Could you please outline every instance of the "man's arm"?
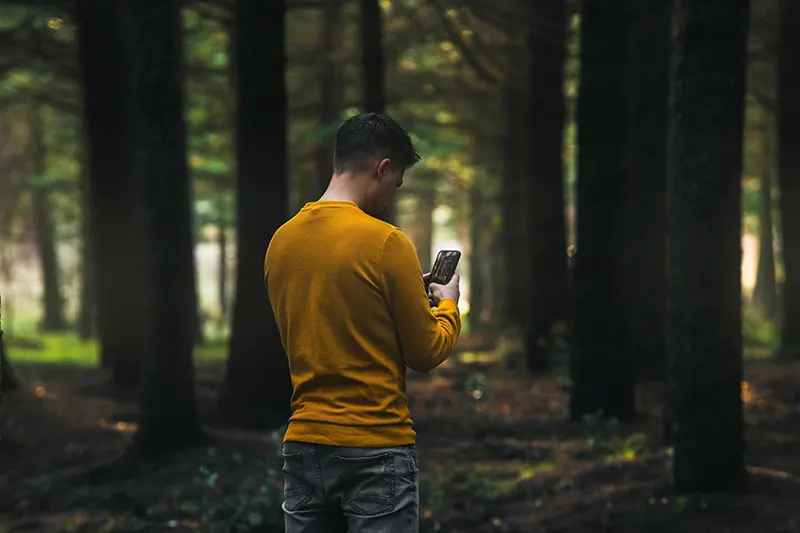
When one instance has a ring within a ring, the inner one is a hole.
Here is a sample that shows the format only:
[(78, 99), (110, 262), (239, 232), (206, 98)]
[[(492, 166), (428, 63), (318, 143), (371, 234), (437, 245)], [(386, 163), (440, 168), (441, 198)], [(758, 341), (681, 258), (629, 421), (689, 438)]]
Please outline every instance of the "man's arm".
[(383, 246), (382, 265), (383, 284), (388, 304), (398, 332), (403, 356), (406, 365), (416, 371), (427, 372), (437, 367), (453, 353), (461, 327), (461, 319), (457, 303), (450, 299), (444, 299), (439, 302), (436, 311), (431, 310), (422, 277), (422, 272), (416, 252), (410, 240), (400, 230), (394, 230), (386, 239)]

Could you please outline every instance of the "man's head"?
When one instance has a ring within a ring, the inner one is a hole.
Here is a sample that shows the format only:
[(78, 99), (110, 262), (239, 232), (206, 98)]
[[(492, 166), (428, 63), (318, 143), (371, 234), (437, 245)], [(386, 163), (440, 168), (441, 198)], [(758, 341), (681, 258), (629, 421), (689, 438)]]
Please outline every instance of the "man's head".
[(401, 186), (405, 171), (416, 163), (420, 158), (407, 132), (392, 119), (380, 113), (364, 113), (349, 118), (337, 131), (334, 151), (334, 179), (346, 175), (363, 188), (360, 192), (363, 197), (362, 209), (373, 215), (378, 215), (388, 208), (397, 188)]

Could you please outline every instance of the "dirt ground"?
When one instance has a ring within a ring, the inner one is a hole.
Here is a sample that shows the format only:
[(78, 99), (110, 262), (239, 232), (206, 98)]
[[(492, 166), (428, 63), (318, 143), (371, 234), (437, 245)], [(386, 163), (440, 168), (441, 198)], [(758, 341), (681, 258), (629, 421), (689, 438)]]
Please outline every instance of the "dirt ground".
[[(493, 366), (478, 367), (454, 362), (428, 376), (413, 375), (409, 387), (422, 471), (423, 531), (440, 533), (549, 532), (679, 533), (800, 532), (800, 367), (761, 361), (747, 365), (743, 398), (746, 403), (749, 481), (737, 492), (676, 498), (667, 482), (669, 451), (660, 449), (659, 392), (653, 385), (639, 390), (641, 416), (633, 423), (600, 422), (572, 423), (563, 419), (568, 396), (555, 379), (534, 380)], [(140, 463), (131, 478), (117, 478), (97, 467), (115, 459), (124, 451), (135, 428), (135, 403), (108, 395), (101, 371), (18, 365), (25, 388), (4, 399), (0, 411), (0, 532), (93, 532), (232, 531), (236, 524), (251, 523), (256, 532), (282, 531), (282, 527), (259, 523), (259, 517), (279, 521), (278, 435), (226, 429), (213, 423), (213, 405), (221, 369), (211, 366), (199, 369), (199, 405), (213, 444), (182, 453), (161, 464)]]

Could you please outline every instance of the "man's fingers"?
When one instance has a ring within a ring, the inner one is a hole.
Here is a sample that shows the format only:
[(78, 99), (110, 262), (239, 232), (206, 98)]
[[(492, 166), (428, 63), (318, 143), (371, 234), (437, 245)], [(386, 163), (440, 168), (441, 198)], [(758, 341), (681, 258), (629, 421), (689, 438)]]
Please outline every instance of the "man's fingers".
[(430, 278), (431, 274), (430, 272), (423, 274), (423, 280), (427, 282)]

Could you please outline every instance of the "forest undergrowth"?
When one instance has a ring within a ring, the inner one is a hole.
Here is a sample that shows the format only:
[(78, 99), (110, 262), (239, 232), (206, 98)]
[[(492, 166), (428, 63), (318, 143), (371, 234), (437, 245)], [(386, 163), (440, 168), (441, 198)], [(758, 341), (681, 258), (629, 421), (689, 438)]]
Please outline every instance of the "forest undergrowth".
[[(562, 380), (525, 378), (502, 364), (468, 356), (426, 375), (412, 374), (409, 386), (421, 465), (422, 529), (426, 532), (456, 533), (525, 532), (800, 532), (800, 453), (800, 392), (797, 388), (800, 367), (764, 360), (747, 363), (742, 391), (747, 423), (748, 482), (737, 492), (676, 497), (668, 484), (670, 450), (661, 447), (660, 385), (647, 383), (638, 388), (639, 418), (625, 423), (589, 416), (579, 424), (566, 419), (568, 395)], [(213, 443), (154, 462), (141, 461), (125, 476), (110, 476), (99, 466), (112, 463), (127, 448), (137, 421), (134, 395), (113, 394), (102, 371), (70, 366), (25, 364), (16, 365), (24, 388), (5, 398), (0, 408), (0, 533), (30, 531), (46, 533), (65, 532), (257, 531), (281, 532), (279, 434), (233, 429), (214, 417), (215, 400), (222, 370), (218, 363), (205, 363), (198, 369), (198, 403)]]

